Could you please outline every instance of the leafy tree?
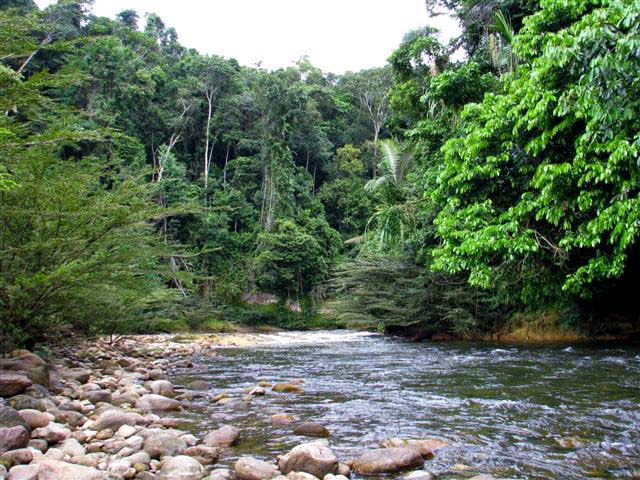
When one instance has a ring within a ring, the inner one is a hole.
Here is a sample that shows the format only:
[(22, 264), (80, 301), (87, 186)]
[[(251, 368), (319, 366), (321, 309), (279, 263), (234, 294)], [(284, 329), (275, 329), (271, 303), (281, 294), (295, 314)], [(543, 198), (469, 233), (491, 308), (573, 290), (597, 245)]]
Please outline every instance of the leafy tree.
[[(292, 221), (293, 220), (277, 220), (272, 231), (268, 233), (261, 233), (258, 238), (259, 244), (256, 260), (258, 267), (258, 285), (276, 291), (287, 298), (296, 297), (307, 294), (328, 274), (332, 259), (330, 255), (335, 252), (327, 251), (317, 234), (317, 230), (309, 232)], [(335, 237), (330, 239), (328, 243), (335, 243)]]
[[(14, 113), (0, 118), (0, 172), (4, 173), (0, 195), (0, 307), (3, 312), (3, 333), (9, 332), (21, 341), (32, 342), (53, 331), (52, 327), (70, 324), (89, 330), (98, 330), (111, 319), (140, 318), (171, 298), (171, 291), (166, 289), (158, 259), (168, 251), (157, 242), (149, 221), (162, 215), (151, 198), (152, 192), (148, 185), (112, 155), (104, 154), (109, 132), (88, 128), (81, 116), (46, 95), (54, 89), (82, 81), (83, 76), (71, 69), (53, 75), (44, 71), (26, 78), (11, 67), (11, 59), (28, 58), (32, 43), (28, 33), (17, 30), (13, 41), (1, 44), (0, 58), (9, 59), (0, 69), (0, 111)], [(0, 21), (21, 25), (32, 23), (43, 29), (35, 17), (21, 19), (3, 12)]]
[(465, 111), (465, 136), (450, 141), (445, 148), (445, 166), (436, 195), (446, 206), (436, 221), (443, 245), (435, 251), (435, 268), (450, 272), (469, 271), (471, 284), (487, 287), (498, 284), (520, 284), (524, 298), (534, 298), (542, 292), (555, 296), (558, 288), (588, 296), (600, 281), (620, 277), (630, 265), (626, 262), (638, 242), (638, 129), (637, 115), (639, 92), (633, 74), (638, 68), (637, 56), (631, 54), (637, 42), (639, 10), (635, 4), (608, 0), (595, 2), (545, 0), (541, 4), (541, 10), (525, 20), (525, 26), (515, 38), (514, 49), (521, 61), (516, 76), (503, 76), (504, 94), (486, 95), (483, 104), (468, 106)]

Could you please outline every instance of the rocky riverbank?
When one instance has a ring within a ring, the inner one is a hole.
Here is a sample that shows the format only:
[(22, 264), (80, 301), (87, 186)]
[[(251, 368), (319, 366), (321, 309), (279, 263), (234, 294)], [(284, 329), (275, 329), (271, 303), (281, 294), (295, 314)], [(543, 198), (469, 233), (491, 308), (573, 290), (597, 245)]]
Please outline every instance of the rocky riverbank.
[[(177, 385), (169, 381), (172, 368), (190, 368), (194, 355), (216, 358), (223, 346), (261, 344), (269, 340), (258, 335), (226, 335), (181, 337), (151, 336), (122, 339), (113, 345), (105, 341), (84, 342), (51, 347), (49, 362), (28, 351), (15, 351), (0, 361), (0, 480), (115, 480), (119, 479), (162, 480), (254, 480), (271, 479), (314, 480), (344, 480), (348, 477), (395, 473), (414, 480), (433, 479), (434, 475), (424, 468), (425, 460), (433, 456), (445, 443), (437, 439), (387, 439), (376, 449), (366, 450), (357, 458), (339, 459), (334, 453), (327, 438), (330, 434), (324, 426), (312, 422), (300, 423), (286, 412), (273, 414), (273, 425), (290, 424), (294, 434), (316, 438), (272, 459), (260, 459), (247, 456), (240, 457), (231, 468), (220, 468), (220, 463), (233, 445), (243, 441), (243, 432), (234, 426), (216, 422), (207, 434), (199, 438), (179, 428), (182, 422), (174, 415), (182, 409), (188, 409), (193, 398), (206, 396), (210, 402), (227, 403), (240, 402), (250, 405), (254, 397), (264, 395), (269, 390), (283, 395), (304, 393), (304, 378), (274, 384), (256, 379), (256, 385), (237, 399), (210, 390), (205, 382), (195, 380), (187, 385)], [(473, 477), (477, 480), (494, 478), (482, 475)]]

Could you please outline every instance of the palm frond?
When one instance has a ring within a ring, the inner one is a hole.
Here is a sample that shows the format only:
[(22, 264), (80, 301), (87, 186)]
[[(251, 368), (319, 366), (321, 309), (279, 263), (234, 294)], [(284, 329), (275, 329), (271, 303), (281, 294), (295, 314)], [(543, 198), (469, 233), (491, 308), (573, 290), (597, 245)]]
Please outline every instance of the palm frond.
[(384, 157), (382, 163), (387, 165), (389, 171), (393, 177), (396, 184), (398, 184), (402, 177), (401, 166), (401, 160), (397, 143), (394, 140), (388, 139), (383, 141), (382, 142), (382, 149)]
[(388, 178), (386, 176), (382, 176), (370, 180), (366, 183), (364, 187), (365, 191), (369, 192), (374, 191), (380, 188), (387, 182)]

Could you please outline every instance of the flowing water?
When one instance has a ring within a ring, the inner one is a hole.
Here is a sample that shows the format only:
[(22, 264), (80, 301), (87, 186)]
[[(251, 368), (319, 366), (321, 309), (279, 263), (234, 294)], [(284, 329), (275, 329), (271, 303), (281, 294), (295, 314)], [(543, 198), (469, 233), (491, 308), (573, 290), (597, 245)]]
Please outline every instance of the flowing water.
[[(287, 412), (305, 420), (321, 422), (331, 431), (330, 444), (340, 459), (350, 458), (388, 437), (416, 438), (437, 437), (450, 443), (432, 459), (425, 462), (425, 468), (445, 479), (464, 478), (473, 473), (490, 473), (499, 478), (538, 479), (640, 478), (640, 348), (575, 345), (515, 345), (476, 343), (412, 343), (375, 334), (348, 332), (312, 332), (263, 335), (259, 347), (221, 349), (219, 356), (196, 358), (195, 368), (175, 372), (177, 381), (208, 380), (212, 388), (208, 395), (223, 392), (240, 397), (243, 391), (263, 379), (273, 382), (304, 379), (305, 394), (267, 392), (247, 406), (241, 404), (234, 407), (216, 405), (206, 397), (194, 400), (192, 407), (182, 414), (194, 433), (202, 434), (224, 423), (243, 428), (242, 441), (224, 458), (228, 465), (241, 453), (270, 460), (309, 439), (294, 435), (289, 427), (272, 427), (270, 419), (273, 413)], [(576, 436), (582, 448), (561, 448), (557, 440)], [(461, 465), (473, 468), (462, 473)]]

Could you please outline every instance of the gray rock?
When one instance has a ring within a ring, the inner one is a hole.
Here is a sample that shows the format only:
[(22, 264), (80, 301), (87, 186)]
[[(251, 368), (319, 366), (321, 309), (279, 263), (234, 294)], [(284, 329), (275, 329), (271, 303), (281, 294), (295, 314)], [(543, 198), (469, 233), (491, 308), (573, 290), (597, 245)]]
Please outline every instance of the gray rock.
[(71, 436), (71, 431), (59, 423), (51, 422), (47, 427), (39, 428), (32, 432), (32, 438), (40, 438), (45, 440), (50, 443), (56, 443), (61, 442), (65, 440)]
[(38, 474), (40, 467), (38, 464), (34, 464), (30, 465), (22, 465), (16, 466), (11, 469), (7, 478), (7, 480), (38, 480)]
[(31, 468), (30, 472), (36, 472), (34, 476), (18, 476), (20, 473), (12, 477), (14, 468), (8, 480), (28, 479), (47, 480), (108, 480), (108, 473), (92, 468), (60, 461), (46, 459), (37, 464), (27, 466), (36, 468)]
[(436, 480), (437, 477), (431, 472), (424, 470), (420, 471), (415, 471), (408, 474), (402, 477), (401, 476), (401, 480)]
[(146, 394), (136, 401), (136, 408), (146, 411), (167, 411), (178, 410), (182, 407), (179, 401), (165, 397), (161, 395), (151, 394)]
[(0, 456), (0, 462), (6, 465), (15, 465), (26, 464), (30, 463), (34, 459), (34, 455), (32, 450), (28, 448), (21, 448), (19, 449), (13, 450), (6, 452)]
[(273, 415), (272, 414), (271, 420), (273, 425), (276, 426), (287, 425), (295, 422), (297, 419), (296, 417), (289, 414), (283, 413), (278, 413)]
[(165, 380), (157, 380), (149, 382), (148, 388), (152, 394), (160, 395), (169, 398), (173, 398), (175, 394), (173, 386), (169, 381)]
[(144, 441), (143, 450), (150, 455), (151, 458), (160, 458), (166, 456), (171, 456), (180, 455), (185, 451), (187, 447), (184, 441), (168, 433), (159, 433), (148, 438)]
[(224, 426), (207, 434), (203, 440), (203, 443), (208, 446), (216, 447), (220, 446), (222, 447), (226, 446), (230, 446), (236, 443), (240, 435), (240, 431), (236, 428), (232, 426)]
[(30, 431), (31, 429), (29, 425), (16, 409), (0, 405), (0, 427), (5, 428), (20, 426)]
[(46, 403), (41, 399), (37, 399), (28, 395), (20, 394), (7, 399), (7, 405), (17, 410), (29, 409), (33, 409), (41, 411), (46, 411), (47, 409)]
[(71, 457), (78, 456), (82, 456), (86, 454), (85, 448), (74, 438), (68, 438), (55, 447), (62, 451), (65, 455), (69, 455)]
[(391, 473), (418, 467), (422, 467), (424, 463), (422, 456), (418, 449), (409, 447), (394, 447), (377, 449), (368, 451), (353, 461), (352, 469), (357, 473), (366, 474)]
[[(5, 426), (0, 427), (0, 455), (8, 451), (23, 448), (27, 446), (30, 440), (30, 437), (28, 427), (11, 422)], [(5, 425), (5, 424), (0, 417), (0, 425)], [(18, 418), (22, 419), (18, 415)]]
[(211, 447), (205, 446), (199, 445), (201, 446), (190, 446), (185, 450), (184, 454), (189, 456), (198, 458), (201, 463), (204, 463), (200, 459), (204, 460), (208, 463), (215, 463), (219, 457), (219, 453), (217, 447)]
[(285, 478), (288, 480), (319, 480), (318, 478), (313, 475), (310, 474), (305, 472), (290, 472)]
[(191, 390), (208, 390), (209, 388), (209, 383), (203, 380), (194, 380), (188, 384), (188, 388)]
[(117, 408), (113, 408), (105, 411), (99, 415), (92, 427), (92, 429), (98, 431), (106, 429), (116, 430), (123, 425), (135, 425), (144, 423), (144, 418), (137, 413), (127, 412)]
[(295, 447), (287, 454), (279, 458), (278, 467), (282, 473), (287, 474), (291, 472), (305, 472), (321, 478), (328, 474), (334, 474), (338, 472), (338, 458), (328, 446), (326, 441), (317, 441), (299, 445)]
[(200, 480), (203, 475), (203, 467), (198, 461), (188, 456), (181, 455), (172, 458), (164, 464), (160, 472), (160, 480)]
[(89, 420), (81, 413), (76, 411), (70, 410), (57, 410), (53, 412), (55, 417), (55, 422), (66, 424), (72, 427), (79, 427), (83, 425)]
[(233, 478), (233, 473), (231, 470), (222, 468), (221, 469), (217, 469), (213, 470), (209, 476), (204, 479), (205, 480), (232, 480)]
[(30, 409), (25, 409), (18, 412), (18, 413), (32, 429), (45, 427), (56, 418), (53, 415), (47, 412), (42, 412), (38, 410)]
[(331, 434), (324, 426), (316, 422), (305, 422), (298, 425), (294, 428), (294, 434), (298, 435), (314, 437), (327, 437)]
[(68, 381), (75, 381), (81, 384), (84, 384), (88, 382), (91, 376), (91, 371), (87, 369), (79, 368), (72, 368), (70, 369), (64, 369), (59, 372), (62, 378)]
[(28, 352), (14, 358), (4, 359), (0, 360), (0, 371), (5, 373), (10, 372), (15, 372), (22, 373), (28, 377), (33, 384), (40, 384), (47, 388), (50, 388), (50, 377), (48, 365), (43, 359), (36, 355)]
[(84, 398), (89, 401), (94, 405), (101, 402), (107, 403), (111, 402), (112, 398), (112, 394), (108, 391), (104, 390), (92, 390), (94, 391), (89, 391), (84, 394)]
[(32, 382), (26, 375), (18, 373), (4, 373), (0, 373), (0, 397), (10, 397), (22, 393), (28, 387), (32, 385)]
[(280, 475), (281, 473), (273, 464), (256, 459), (252, 457), (245, 456), (240, 458), (236, 463), (234, 469), (238, 480), (270, 480)]

